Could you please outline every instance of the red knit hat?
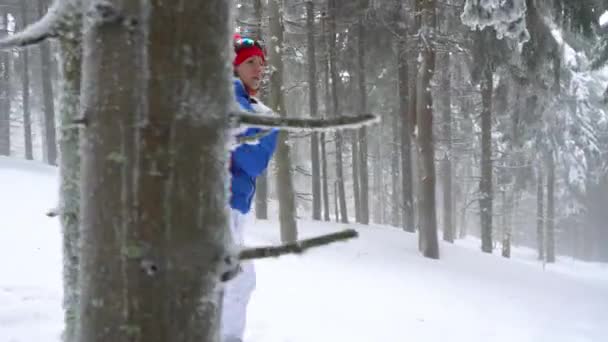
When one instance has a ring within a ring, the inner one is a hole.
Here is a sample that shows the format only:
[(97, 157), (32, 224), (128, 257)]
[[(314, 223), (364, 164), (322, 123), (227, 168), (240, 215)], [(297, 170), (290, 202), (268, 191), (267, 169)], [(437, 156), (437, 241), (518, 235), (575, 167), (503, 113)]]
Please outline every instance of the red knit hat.
[(265, 64), (265, 56), (264, 52), (259, 43), (249, 38), (244, 38), (238, 33), (233, 36), (234, 42), (235, 51), (236, 55), (233, 64), (236, 67), (249, 58), (253, 56), (259, 56)]

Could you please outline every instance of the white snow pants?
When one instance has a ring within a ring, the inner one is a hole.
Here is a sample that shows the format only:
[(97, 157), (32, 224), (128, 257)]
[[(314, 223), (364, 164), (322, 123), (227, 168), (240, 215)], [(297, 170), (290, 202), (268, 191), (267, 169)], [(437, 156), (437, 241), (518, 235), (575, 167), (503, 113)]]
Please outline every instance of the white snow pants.
[[(241, 264), (242, 270), (235, 278), (227, 282), (224, 288), (224, 292), (222, 314), (222, 325), (221, 329), (222, 337), (222, 342), (243, 341), (246, 322), (247, 307), (252, 293), (255, 288), (256, 280), (254, 267), (252, 261)], [(246, 216), (237, 210), (231, 209), (231, 222), (230, 226), (234, 241), (237, 245), (242, 246), (244, 243), (244, 232), (246, 221)]]

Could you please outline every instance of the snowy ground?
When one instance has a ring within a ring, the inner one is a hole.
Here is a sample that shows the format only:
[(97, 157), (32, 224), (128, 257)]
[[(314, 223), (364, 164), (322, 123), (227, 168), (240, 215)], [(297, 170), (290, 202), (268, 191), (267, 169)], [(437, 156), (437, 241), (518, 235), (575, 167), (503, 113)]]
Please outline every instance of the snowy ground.
[[(608, 342), (608, 265), (584, 263), (567, 259), (544, 269), (534, 259), (534, 251), (522, 248), (514, 250), (514, 260), (479, 253), (479, 242), (473, 239), (461, 240), (454, 246), (442, 245), (442, 260), (436, 261), (421, 258), (416, 249), (416, 236), (387, 227), (355, 227), (362, 233), (358, 240), (315, 251), (302, 257), (292, 257), (257, 262), (258, 288), (251, 303), (247, 342), (306, 342), (343, 341), (356, 342), (447, 341), (486, 342), (501, 341)], [(3, 210), (0, 232), (0, 342), (58, 342), (62, 324), (61, 299), (61, 247), (58, 221), (43, 214), (55, 205), (57, 188), (56, 170), (43, 165), (0, 158), (0, 206)], [(278, 242), (278, 224), (272, 222), (254, 222), (247, 241), (253, 245)], [(341, 225), (299, 221), (302, 237), (343, 229)]]

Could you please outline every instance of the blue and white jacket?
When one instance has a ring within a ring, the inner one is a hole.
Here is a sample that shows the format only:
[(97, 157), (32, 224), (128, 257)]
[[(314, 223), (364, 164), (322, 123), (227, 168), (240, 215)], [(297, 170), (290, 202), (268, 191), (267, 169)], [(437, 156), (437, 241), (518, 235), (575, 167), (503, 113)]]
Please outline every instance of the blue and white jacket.
[[(278, 130), (275, 129), (268, 135), (260, 139), (258, 144), (242, 144), (232, 150), (230, 168), (231, 178), (231, 195), (230, 202), (231, 208), (235, 209), (244, 214), (249, 213), (256, 188), (256, 178), (265, 171), (276, 148), (278, 134)], [(249, 96), (241, 80), (235, 78), (234, 83), (235, 96), (242, 110), (256, 112), (255, 107), (260, 101)], [(252, 136), (260, 132), (263, 129), (257, 128), (250, 128), (237, 136)]]

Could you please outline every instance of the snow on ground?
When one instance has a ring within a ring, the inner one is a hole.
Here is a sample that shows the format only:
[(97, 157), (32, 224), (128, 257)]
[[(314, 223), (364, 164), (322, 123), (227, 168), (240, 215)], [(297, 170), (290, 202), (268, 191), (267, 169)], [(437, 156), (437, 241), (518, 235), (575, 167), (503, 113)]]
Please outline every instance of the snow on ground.
[[(543, 268), (536, 260), (533, 249), (514, 248), (514, 260), (506, 260), (496, 255), (484, 255), (479, 250), (479, 241), (471, 238), (460, 241), (455, 245), (441, 245), (442, 260), (423, 259), (417, 251), (415, 235), (385, 226), (350, 226), (362, 233), (359, 239), (314, 251), (304, 255), (257, 262), (258, 286), (251, 303), (246, 342), (304, 342), (449, 341), (484, 342), (503, 341), (602, 342), (608, 340), (608, 265), (560, 259), (560, 263)], [(35, 163), (0, 158), (0, 207), (3, 211), (0, 233), (0, 342), (58, 342), (62, 326), (61, 295), (61, 249), (59, 222), (43, 215), (56, 204), (58, 184), (56, 169)], [(246, 241), (251, 245), (278, 243), (278, 222), (253, 221)], [(303, 221), (299, 222), (301, 238), (343, 229), (340, 224)]]

